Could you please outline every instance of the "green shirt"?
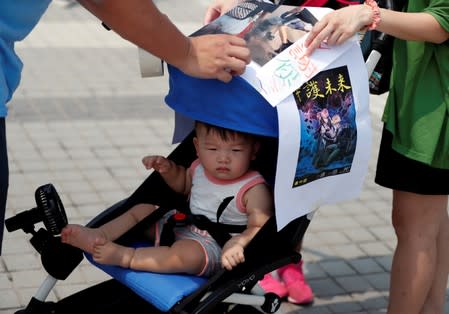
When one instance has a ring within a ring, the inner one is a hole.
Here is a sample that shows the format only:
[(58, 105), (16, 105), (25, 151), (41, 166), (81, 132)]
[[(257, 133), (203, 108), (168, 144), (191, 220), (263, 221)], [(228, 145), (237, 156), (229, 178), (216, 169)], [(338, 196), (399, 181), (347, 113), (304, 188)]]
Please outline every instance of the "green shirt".
[[(449, 40), (442, 44), (436, 44), (425, 42), (396, 40), (394, 46), (394, 64), (392, 72), (391, 86), (382, 120), (384, 121), (387, 129), (392, 132), (394, 137), (392, 146), (394, 150), (407, 157), (437, 168), (449, 169)], [(407, 12), (425, 12), (431, 14), (445, 30), (449, 31), (449, 0), (410, 0)]]

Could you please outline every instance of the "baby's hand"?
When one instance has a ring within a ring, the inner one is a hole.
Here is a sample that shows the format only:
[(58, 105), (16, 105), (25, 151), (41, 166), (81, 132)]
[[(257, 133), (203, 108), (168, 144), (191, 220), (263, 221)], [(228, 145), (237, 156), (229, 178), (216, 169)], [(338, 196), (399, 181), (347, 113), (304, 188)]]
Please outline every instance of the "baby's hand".
[(231, 270), (232, 268), (245, 261), (244, 254), (244, 248), (238, 243), (234, 241), (228, 241), (223, 248), (222, 253), (222, 257), (221, 259), (223, 267), (227, 269), (227, 270)]
[(171, 167), (172, 166), (170, 161), (164, 157), (162, 156), (146, 156), (141, 160), (144, 165), (146, 169), (153, 169), (159, 173), (163, 173), (168, 172)]

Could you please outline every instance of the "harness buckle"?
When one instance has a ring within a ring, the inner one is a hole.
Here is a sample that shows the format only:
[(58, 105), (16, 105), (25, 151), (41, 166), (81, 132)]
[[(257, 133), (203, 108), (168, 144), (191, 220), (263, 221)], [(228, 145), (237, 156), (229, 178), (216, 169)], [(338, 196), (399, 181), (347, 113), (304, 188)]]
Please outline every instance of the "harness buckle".
[(184, 213), (180, 212), (176, 212), (173, 216), (173, 218), (175, 221), (176, 222), (183, 222), (187, 219), (187, 215)]

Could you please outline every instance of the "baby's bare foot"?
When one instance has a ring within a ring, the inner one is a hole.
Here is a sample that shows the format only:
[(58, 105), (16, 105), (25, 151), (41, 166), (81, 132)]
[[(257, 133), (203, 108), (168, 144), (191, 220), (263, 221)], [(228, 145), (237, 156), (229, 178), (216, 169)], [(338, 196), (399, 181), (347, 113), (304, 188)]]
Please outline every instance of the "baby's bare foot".
[(129, 268), (132, 258), (133, 258), (135, 249), (133, 248), (122, 246), (110, 241), (106, 241), (98, 240), (94, 246), (93, 259), (97, 262), (101, 264), (113, 265), (120, 266), (125, 268)]
[(86, 252), (93, 254), (94, 250), (95, 243), (99, 241), (105, 242), (107, 240), (103, 232), (98, 229), (86, 227), (80, 225), (72, 224), (68, 224), (61, 232), (61, 241), (81, 249)]

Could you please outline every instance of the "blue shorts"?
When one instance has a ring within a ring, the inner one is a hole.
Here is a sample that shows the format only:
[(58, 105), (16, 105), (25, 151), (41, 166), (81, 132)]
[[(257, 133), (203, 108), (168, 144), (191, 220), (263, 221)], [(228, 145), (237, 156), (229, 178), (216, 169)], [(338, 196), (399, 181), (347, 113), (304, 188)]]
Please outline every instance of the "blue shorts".
[[(221, 253), (222, 249), (220, 246), (207, 231), (199, 229), (193, 225), (186, 225), (188, 226), (176, 227), (174, 229), (175, 241), (183, 239), (187, 239), (195, 241), (202, 247), (206, 259), (206, 263), (202, 270), (196, 275), (210, 277), (222, 268), (221, 259)], [(170, 217), (176, 212), (174, 210), (168, 212), (160, 219), (156, 225), (156, 230), (155, 245), (158, 246), (160, 242), (161, 233), (164, 225)]]

